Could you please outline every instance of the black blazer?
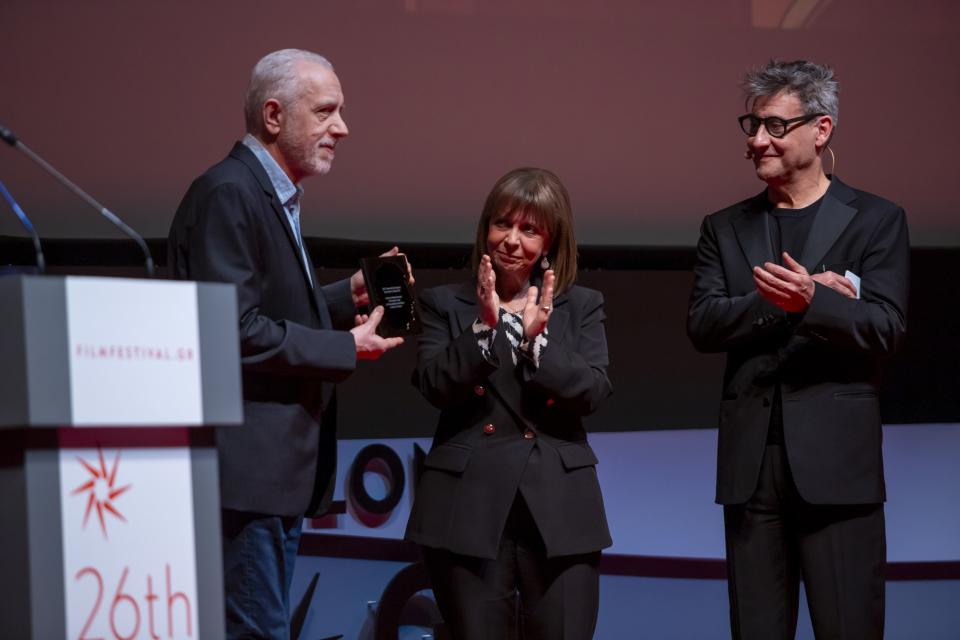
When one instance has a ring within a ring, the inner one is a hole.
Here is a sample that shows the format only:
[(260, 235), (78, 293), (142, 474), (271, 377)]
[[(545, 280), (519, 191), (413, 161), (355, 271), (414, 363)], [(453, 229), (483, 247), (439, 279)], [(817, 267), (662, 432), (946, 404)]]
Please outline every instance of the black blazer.
[(355, 344), (351, 334), (334, 328), (349, 329), (355, 312), (348, 281), (313, 289), (307, 278), (293, 232), (270, 180), (254, 154), (238, 142), (227, 157), (193, 182), (176, 212), (170, 231), (168, 245), (170, 274), (181, 279), (235, 283), (238, 294), (244, 404), (244, 426), (217, 428), (222, 507), (275, 515), (314, 515), (326, 508), (332, 494), (335, 468), (335, 383), (347, 377), (355, 367)]
[(548, 326), (548, 342), (538, 368), (521, 356), (515, 368), (503, 328), (498, 330), (490, 360), (483, 359), (471, 326), (478, 316), (474, 282), (425, 290), (421, 298), (424, 332), (419, 341), (418, 364), (412, 381), (441, 413), (432, 449), (426, 457), (406, 535), (410, 541), (475, 557), (496, 558), (505, 521), (518, 490), (523, 494), (545, 542), (548, 557), (596, 551), (611, 544), (595, 466), (598, 462), (588, 442), (580, 417), (592, 412), (612, 390), (606, 372), (608, 364), (602, 295), (594, 290), (575, 286), (556, 298)]
[(878, 395), (882, 358), (895, 350), (905, 333), (909, 272), (909, 244), (904, 210), (892, 202), (851, 188), (834, 177), (814, 220), (799, 262), (810, 272), (830, 270), (843, 275), (847, 269), (861, 277), (861, 298), (855, 301), (817, 283), (810, 307), (802, 314), (788, 314), (763, 299), (756, 291), (751, 268), (766, 261), (775, 261), (771, 244), (765, 192), (706, 217), (702, 225), (688, 316), (688, 333), (698, 351), (727, 353), (719, 422), (717, 501), (723, 504), (746, 503), (757, 485), (766, 440), (776, 379), (781, 382), (785, 446), (793, 477), (801, 496), (808, 502), (822, 504), (877, 503), (885, 499), (881, 449), (881, 424)]

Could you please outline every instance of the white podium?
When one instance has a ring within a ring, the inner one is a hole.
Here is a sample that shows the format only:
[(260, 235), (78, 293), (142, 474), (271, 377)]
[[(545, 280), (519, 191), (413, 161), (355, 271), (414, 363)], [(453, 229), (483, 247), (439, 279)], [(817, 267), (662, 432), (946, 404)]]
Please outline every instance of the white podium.
[(5, 276), (0, 278), (0, 538), (0, 624), (3, 638), (88, 639), (220, 638), (224, 635), (217, 462), (212, 426), (241, 424), (242, 410), (236, 294), (232, 285), (131, 279), (37, 276)]

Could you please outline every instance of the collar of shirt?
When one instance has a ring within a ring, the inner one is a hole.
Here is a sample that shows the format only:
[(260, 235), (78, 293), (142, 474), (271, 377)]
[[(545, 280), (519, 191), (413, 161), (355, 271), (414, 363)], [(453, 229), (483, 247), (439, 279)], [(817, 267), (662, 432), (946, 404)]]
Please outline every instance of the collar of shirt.
[(255, 155), (263, 167), (280, 201), (285, 208), (297, 205), (299, 198), (303, 193), (303, 187), (294, 184), (283, 170), (270, 154), (254, 136), (248, 133), (244, 137), (241, 142)]
[(294, 184), (270, 154), (256, 138), (250, 134), (246, 134), (241, 142), (253, 153), (265, 170), (278, 197), (283, 205), (284, 211), (293, 230), (296, 243), (300, 251), (303, 267), (311, 287), (314, 286), (313, 274), (310, 272), (309, 263), (302, 237), (299, 218), (300, 207), (299, 201), (303, 191), (302, 187)]

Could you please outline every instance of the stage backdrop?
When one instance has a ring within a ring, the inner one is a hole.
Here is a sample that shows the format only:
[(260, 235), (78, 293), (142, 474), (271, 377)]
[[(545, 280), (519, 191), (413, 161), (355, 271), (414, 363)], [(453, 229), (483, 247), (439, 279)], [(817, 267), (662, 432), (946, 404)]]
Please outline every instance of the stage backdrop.
[[(173, 211), (192, 178), (221, 158), (243, 131), (241, 107), (250, 68), (267, 51), (290, 46), (317, 50), (331, 58), (344, 84), (350, 137), (339, 147), (332, 175), (306, 182), (303, 229), (308, 236), (435, 242), (467, 240), (487, 190), (505, 170), (527, 164), (554, 169), (571, 189), (581, 242), (592, 244), (693, 245), (703, 215), (761, 189), (744, 157), (745, 139), (735, 120), (745, 110), (737, 85), (743, 70), (772, 58), (808, 58), (834, 65), (843, 88), (836, 141), (837, 173), (852, 185), (877, 192), (906, 206), (915, 245), (960, 246), (960, 193), (953, 186), (960, 131), (950, 120), (960, 109), (960, 88), (953, 71), (960, 54), (960, 3), (948, 0), (879, 3), (866, 0), (376, 0), (290, 2), (147, 0), (137, 2), (32, 0), (0, 2), (0, 122), (151, 238), (165, 236)], [(1, 148), (0, 178), (18, 197), (45, 237), (114, 237), (114, 231), (12, 149)], [(2, 205), (0, 235), (22, 233)]]

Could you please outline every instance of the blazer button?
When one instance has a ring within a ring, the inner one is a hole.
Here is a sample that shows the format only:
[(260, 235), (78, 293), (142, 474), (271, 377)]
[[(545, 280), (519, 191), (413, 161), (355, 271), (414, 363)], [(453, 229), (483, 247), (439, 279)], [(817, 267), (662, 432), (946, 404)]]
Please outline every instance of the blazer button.
[(482, 427), (484, 434), (488, 435), (492, 435), (496, 430), (495, 425), (491, 423), (487, 423)]
[(479, 384), (475, 386), (473, 390), (476, 396), (481, 396), (481, 397), (485, 395), (485, 387)]
[(528, 440), (532, 439), (536, 437), (536, 435), (532, 430), (528, 429), (523, 433), (523, 438)]

